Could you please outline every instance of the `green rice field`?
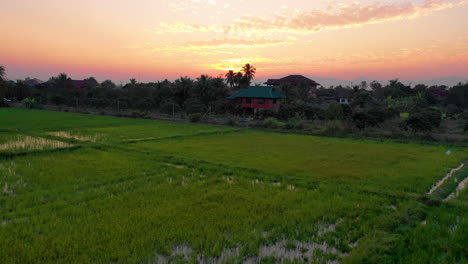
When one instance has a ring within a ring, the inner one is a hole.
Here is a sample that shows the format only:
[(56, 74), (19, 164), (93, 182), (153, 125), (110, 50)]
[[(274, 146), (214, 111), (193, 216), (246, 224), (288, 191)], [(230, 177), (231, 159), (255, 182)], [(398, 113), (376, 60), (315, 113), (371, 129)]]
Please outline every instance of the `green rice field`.
[[(468, 195), (466, 189), (457, 193), (453, 199), (443, 201), (468, 174), (468, 168), (463, 168), (441, 185), (440, 190), (428, 195), (427, 192), (450, 171), (468, 159), (468, 151), (462, 147), (357, 139), (335, 138), (276, 133), (250, 129), (122, 118), (20, 109), (0, 109), (0, 263), (468, 263)], [(445, 153), (448, 148), (453, 152), (448, 157)]]

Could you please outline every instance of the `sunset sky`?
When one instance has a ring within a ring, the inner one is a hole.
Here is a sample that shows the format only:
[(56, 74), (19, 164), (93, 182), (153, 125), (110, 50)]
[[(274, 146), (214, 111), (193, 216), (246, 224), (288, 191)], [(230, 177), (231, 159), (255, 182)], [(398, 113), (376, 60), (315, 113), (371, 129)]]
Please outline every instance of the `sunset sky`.
[(76, 80), (94, 75), (98, 80), (111, 79), (118, 82), (134, 77), (142, 81), (152, 81), (183, 76), (197, 77), (201, 74), (219, 75), (230, 69), (238, 70), (244, 63), (252, 63), (257, 69), (259, 78), (293, 73), (330, 78), (352, 79), (363, 76), (378, 79), (388, 79), (398, 77), (404, 79), (426, 79), (451, 76), (468, 77), (468, 0), (385, 0), (377, 1), (317, 0), (313, 1), (291, 0), (250, 1), (244, 0), (56, 0), (17, 0), (0, 2), (2, 33), (0, 44), (0, 65), (6, 66), (8, 79), (16, 79), (31, 76), (45, 80), (63, 71)]

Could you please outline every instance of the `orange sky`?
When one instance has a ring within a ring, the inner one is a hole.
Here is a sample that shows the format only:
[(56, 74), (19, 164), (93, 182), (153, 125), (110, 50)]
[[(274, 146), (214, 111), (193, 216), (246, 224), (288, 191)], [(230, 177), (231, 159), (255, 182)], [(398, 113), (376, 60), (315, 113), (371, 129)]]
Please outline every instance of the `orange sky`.
[(195, 77), (201, 74), (219, 75), (229, 69), (239, 69), (244, 63), (251, 63), (256, 66), (259, 78), (296, 73), (313, 76), (347, 79), (362, 77), (381, 79), (399, 78), (408, 79), (428, 79), (450, 76), (468, 77), (468, 0), (424, 0), (360, 1), (338, 0), (317, 1), (287, 0), (254, 1), (240, 0), (182, 0), (174, 1), (132, 0), (66, 0), (17, 0), (0, 2), (2, 33), (0, 44), (0, 65), (7, 66), (7, 78), (14, 79), (30, 76), (45, 79), (64, 71), (76, 79), (94, 76), (100, 80), (111, 79), (124, 82), (133, 77), (143, 81), (169, 79), (185, 76)]

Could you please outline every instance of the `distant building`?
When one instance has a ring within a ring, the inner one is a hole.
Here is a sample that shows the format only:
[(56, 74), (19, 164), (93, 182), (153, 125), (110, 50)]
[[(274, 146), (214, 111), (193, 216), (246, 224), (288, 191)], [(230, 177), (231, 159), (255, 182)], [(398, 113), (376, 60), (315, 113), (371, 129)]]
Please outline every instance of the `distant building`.
[(264, 84), (272, 86), (289, 85), (295, 86), (302, 85), (306, 85), (310, 87), (311, 88), (309, 92), (311, 97), (316, 98), (316, 90), (319, 85), (320, 87), (320, 84), (315, 81), (301, 75), (290, 75), (280, 79), (268, 79), (266, 83)]
[(232, 95), (228, 98), (234, 103), (240, 104), (243, 109), (253, 109), (255, 112), (261, 109), (278, 110), (280, 107), (282, 99), (287, 97), (274, 90), (274, 87), (270, 86), (252, 86), (247, 89), (243, 89)]
[(344, 104), (346, 105), (351, 103), (352, 99), (352, 95), (353, 91), (349, 89), (341, 88), (336, 88), (335, 91), (335, 97), (336, 101), (340, 104)]

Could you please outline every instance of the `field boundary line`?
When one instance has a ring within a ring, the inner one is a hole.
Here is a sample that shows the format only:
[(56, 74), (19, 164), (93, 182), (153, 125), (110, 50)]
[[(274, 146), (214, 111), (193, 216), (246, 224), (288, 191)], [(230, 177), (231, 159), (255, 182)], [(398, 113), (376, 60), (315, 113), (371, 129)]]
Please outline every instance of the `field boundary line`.
[(459, 183), (454, 191), (446, 197), (443, 201), (446, 201), (451, 200), (457, 197), (458, 197), (459, 193), (465, 189), (467, 187), (468, 183), (468, 178), (467, 176), (464, 180)]
[(452, 170), (448, 173), (447, 173), (445, 177), (444, 177), (440, 180), (434, 185), (432, 187), (428, 193), (426, 194), (431, 194), (435, 191), (441, 186), (450, 178), (457, 172), (463, 168), (464, 167), (464, 163), (461, 163), (461, 164), (459, 167), (451, 169)]
[(11, 159), (16, 157), (32, 155), (39, 155), (49, 153), (53, 153), (67, 151), (74, 151), (82, 148), (82, 146), (76, 145), (77, 146), (73, 146), (64, 148), (60, 148), (43, 150), (38, 150), (28, 151), (30, 152), (25, 151), (14, 153), (0, 153), (0, 158), (7, 159)]
[(221, 135), (240, 132), (244, 130), (240, 129), (236, 129), (234, 130), (222, 130), (210, 132), (204, 132), (187, 135), (178, 135), (162, 137), (148, 138), (144, 140), (140, 140), (136, 139), (132, 140), (128, 140), (124, 141), (120, 144), (124, 145), (129, 144), (144, 142), (150, 142), (163, 140), (180, 139), (203, 136), (216, 135)]

